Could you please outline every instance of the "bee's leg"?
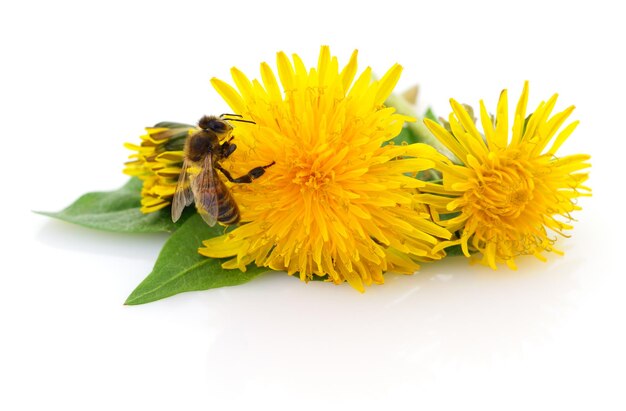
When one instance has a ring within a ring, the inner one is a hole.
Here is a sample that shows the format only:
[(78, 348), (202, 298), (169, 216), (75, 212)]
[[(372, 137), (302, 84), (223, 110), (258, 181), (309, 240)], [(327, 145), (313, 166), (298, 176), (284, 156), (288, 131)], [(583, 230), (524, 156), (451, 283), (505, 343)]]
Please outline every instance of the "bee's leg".
[(221, 156), (223, 159), (227, 158), (235, 151), (237, 147), (235, 143), (230, 143), (233, 139), (235, 137), (231, 137), (228, 141), (224, 142), (220, 147), (221, 147)]
[(250, 183), (264, 174), (266, 169), (275, 164), (275, 162), (273, 162), (265, 166), (257, 167), (251, 170), (245, 175), (237, 178), (233, 178), (231, 174), (226, 170), (218, 163), (215, 164), (215, 168), (221, 171), (230, 182), (237, 183)]

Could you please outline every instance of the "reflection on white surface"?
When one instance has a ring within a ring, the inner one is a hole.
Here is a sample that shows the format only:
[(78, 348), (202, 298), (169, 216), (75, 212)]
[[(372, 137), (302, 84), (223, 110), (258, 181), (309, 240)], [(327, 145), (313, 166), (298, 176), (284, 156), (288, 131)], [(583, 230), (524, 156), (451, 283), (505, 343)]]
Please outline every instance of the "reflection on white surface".
[[(130, 234), (110, 232), (96, 230), (45, 217), (33, 216), (42, 220), (41, 226), (36, 233), (36, 240), (45, 246), (60, 249), (67, 249), (78, 252), (100, 255), (104, 256), (147, 259), (151, 264), (156, 256), (154, 249), (158, 251), (169, 235), (165, 233)], [(139, 242), (142, 246), (136, 247)]]
[(215, 339), (208, 348), (207, 369), (211, 383), (219, 390), (228, 392), (236, 398), (269, 387), (298, 391), (304, 386), (326, 384), (324, 390), (336, 390), (339, 396), (346, 385), (332, 382), (348, 382), (352, 386), (363, 386), (365, 396), (372, 395), (367, 386), (375, 385), (379, 391), (393, 390), (398, 383), (420, 383), (431, 381), (448, 370), (489, 367), (493, 362), (522, 361), (526, 346), (545, 342), (563, 317), (572, 309), (572, 298), (578, 291), (575, 258), (552, 261), (541, 273), (525, 266), (522, 272), (491, 272), (482, 267), (471, 267), (461, 257), (441, 264), (425, 266), (422, 272), (412, 276), (389, 276), (386, 285), (371, 287), (363, 296), (346, 286), (318, 283), (300, 284), (296, 279), (286, 279), (277, 273), (243, 287), (207, 293), (212, 321), (211, 327), (216, 329)]

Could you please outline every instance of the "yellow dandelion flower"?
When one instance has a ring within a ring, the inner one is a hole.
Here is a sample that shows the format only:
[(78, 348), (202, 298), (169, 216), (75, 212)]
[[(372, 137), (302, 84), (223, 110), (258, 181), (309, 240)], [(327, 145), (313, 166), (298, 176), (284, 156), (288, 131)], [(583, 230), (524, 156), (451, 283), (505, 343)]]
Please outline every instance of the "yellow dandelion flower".
[(590, 189), (582, 184), (588, 179), (588, 173), (580, 171), (590, 166), (586, 161), (591, 157), (583, 154), (558, 157), (555, 153), (578, 125), (577, 120), (561, 128), (574, 109), (573, 106), (551, 116), (557, 99), (556, 93), (546, 102), (541, 102), (535, 111), (527, 117), (528, 85), (526, 81), (516, 109), (510, 140), (509, 133), (507, 90), (502, 91), (499, 101), (495, 121), (488, 113), (483, 102), (480, 102), (480, 118), (484, 135), (479, 132), (467, 108), (451, 99), (452, 112), (449, 117), (449, 130), (430, 120), (425, 123), (435, 135), (459, 160), (459, 165), (446, 161), (437, 163), (437, 168), (443, 173), (443, 185), (429, 184), (420, 191), (427, 193), (419, 196), (420, 200), (430, 203), (436, 220), (442, 213), (453, 217), (440, 223), (454, 232), (460, 232), (459, 238), (441, 244), (439, 248), (460, 244), (466, 257), (470, 255), (470, 249), (482, 253), (482, 262), (496, 270), (497, 263), (504, 262), (511, 268), (516, 269), (514, 259), (521, 255), (533, 255), (544, 261), (543, 251), (562, 253), (554, 247), (556, 233), (564, 236), (564, 231), (572, 229), (570, 212), (581, 209), (576, 204), (577, 197), (590, 195)]
[(128, 175), (140, 178), (143, 182), (141, 197), (141, 212), (146, 213), (154, 212), (167, 206), (171, 203), (182, 166), (184, 141), (189, 134), (198, 131), (196, 127), (188, 125), (175, 123), (160, 123), (153, 127), (146, 128), (147, 134), (141, 136), (141, 145), (126, 143), (125, 147), (136, 152), (128, 157), (132, 160), (125, 164), (124, 173)]
[(316, 68), (307, 69), (297, 54), (290, 60), (284, 52), (277, 53), (278, 80), (268, 63), (261, 64), (262, 81), (250, 80), (236, 68), (230, 70), (237, 89), (218, 79), (212, 79), (212, 85), (236, 113), (253, 120), (256, 124), (237, 123), (234, 142), (238, 148), (223, 164), (233, 174), (243, 175), (252, 167), (275, 163), (263, 176), (249, 184), (231, 185), (233, 194), (241, 209), (244, 224), (225, 235), (205, 241), (199, 253), (211, 257), (234, 257), (223, 264), (224, 268), (244, 270), (250, 263), (296, 274), (305, 281), (317, 276), (326, 276), (335, 283), (347, 282), (357, 290), (364, 291), (364, 285), (384, 282), (383, 272), (413, 273), (419, 268), (417, 262), (442, 258), (444, 252), (432, 252), (440, 238), (450, 238), (450, 233), (432, 222), (425, 206), (416, 202), (413, 197), (415, 188), (423, 186), (423, 182), (406, 175), (433, 167), (440, 155), (431, 147), (421, 144), (396, 146), (384, 144), (397, 135), (408, 118), (383, 105), (399, 78), (402, 68), (396, 64), (378, 81), (373, 81), (371, 69), (367, 67), (354, 82), (357, 71), (357, 55), (356, 50), (347, 65), (340, 70), (336, 56), (332, 58), (328, 47), (322, 47)]

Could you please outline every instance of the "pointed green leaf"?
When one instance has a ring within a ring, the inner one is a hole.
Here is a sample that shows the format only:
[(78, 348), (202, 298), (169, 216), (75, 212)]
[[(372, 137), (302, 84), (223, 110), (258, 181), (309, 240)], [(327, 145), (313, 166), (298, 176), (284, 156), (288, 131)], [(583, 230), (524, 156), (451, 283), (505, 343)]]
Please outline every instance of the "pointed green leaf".
[(414, 130), (407, 126), (405, 126), (396, 137), (389, 141), (396, 145), (409, 144), (417, 143), (418, 139), (415, 134)]
[(250, 266), (245, 273), (236, 269), (230, 270), (221, 268), (223, 260), (204, 257), (197, 252), (202, 241), (222, 234), (224, 229), (220, 226), (208, 227), (197, 212), (187, 220), (168, 240), (163, 247), (152, 271), (127, 298), (125, 305), (136, 305), (151, 302), (183, 292), (204, 290), (215, 288), (242, 284), (269, 270), (263, 267)]
[(131, 178), (124, 186), (117, 190), (108, 192), (94, 192), (85, 194), (64, 210), (57, 212), (44, 212), (36, 211), (36, 213), (44, 215), (91, 228), (108, 231), (133, 233), (170, 232), (175, 231), (194, 211), (190, 207), (177, 223), (172, 223), (169, 207), (146, 215), (140, 211), (140, 203), (142, 182), (137, 178)]

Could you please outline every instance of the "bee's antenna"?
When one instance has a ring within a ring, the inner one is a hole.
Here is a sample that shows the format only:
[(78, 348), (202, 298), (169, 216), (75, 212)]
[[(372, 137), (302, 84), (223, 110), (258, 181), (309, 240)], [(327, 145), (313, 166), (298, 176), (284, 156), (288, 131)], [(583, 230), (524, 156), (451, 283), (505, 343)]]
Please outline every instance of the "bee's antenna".
[[(229, 121), (242, 122), (247, 123), (256, 124), (254, 121), (248, 120), (243, 119), (243, 115), (224, 113), (226, 114), (221, 114), (219, 117), (225, 120)], [(240, 117), (238, 118), (227, 118), (229, 117)]]
[(229, 121), (242, 122), (247, 123), (256, 124), (255, 122), (251, 120), (235, 119), (225, 118), (225, 120)]

